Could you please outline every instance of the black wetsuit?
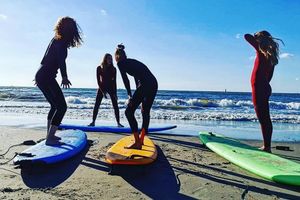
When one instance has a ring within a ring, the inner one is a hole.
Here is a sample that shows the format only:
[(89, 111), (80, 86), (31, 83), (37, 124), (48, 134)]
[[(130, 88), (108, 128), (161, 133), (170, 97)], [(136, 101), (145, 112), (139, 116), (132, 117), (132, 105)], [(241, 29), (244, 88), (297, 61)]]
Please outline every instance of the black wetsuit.
[(142, 110), (143, 122), (142, 126), (148, 133), (148, 129), (150, 120), (150, 110), (154, 101), (157, 92), (158, 86), (157, 80), (151, 72), (147, 67), (147, 66), (140, 62), (134, 59), (126, 59), (117, 63), (119, 69), (125, 86), (128, 94), (131, 96), (131, 92), (130, 83), (127, 76), (127, 73), (134, 77), (136, 85), (136, 89), (129, 104), (126, 109), (125, 113), (130, 125), (132, 132), (138, 132), (138, 127), (137, 122), (134, 116), (135, 111), (142, 102)]
[(66, 66), (65, 60), (67, 56), (67, 46), (63, 40), (57, 40), (53, 38), (50, 43), (41, 62), (41, 66), (37, 72), (35, 78), (37, 85), (44, 95), (47, 100), (51, 106), (47, 119), (51, 120), (51, 124), (54, 125), (59, 126), (62, 120), (67, 109), (67, 105), (64, 96), (60, 87), (55, 78), (57, 73), (58, 69), (60, 69), (62, 77), (67, 77)]
[(109, 93), (113, 106), (117, 122), (119, 123), (119, 109), (117, 100), (117, 96), (116, 77), (116, 69), (114, 66), (110, 66), (106, 69), (100, 66), (98, 66), (96, 76), (97, 74), (97, 81), (99, 88), (97, 92), (97, 94), (95, 104), (93, 111), (93, 123), (96, 120), (101, 102), (103, 98), (103, 94)]

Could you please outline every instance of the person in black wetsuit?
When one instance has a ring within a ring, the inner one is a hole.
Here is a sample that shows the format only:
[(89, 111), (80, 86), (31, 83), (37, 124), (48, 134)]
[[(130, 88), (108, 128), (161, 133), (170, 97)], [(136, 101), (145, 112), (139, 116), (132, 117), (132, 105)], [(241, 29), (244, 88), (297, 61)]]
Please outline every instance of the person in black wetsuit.
[[(154, 101), (157, 92), (158, 86), (157, 81), (155, 77), (147, 67), (147, 66), (140, 62), (134, 59), (128, 59), (124, 50), (125, 46), (121, 44), (117, 48), (115, 54), (115, 59), (117, 63), (120, 72), (129, 98), (127, 107), (125, 113), (129, 123), (135, 139), (135, 143), (126, 148), (141, 149), (144, 140), (144, 136), (148, 133), (148, 129), (150, 120), (150, 110)], [(141, 134), (139, 135), (137, 122), (134, 116), (135, 111), (141, 103), (142, 104), (141, 108), (143, 120)], [(136, 85), (136, 89), (133, 96), (131, 92), (130, 83), (127, 74), (128, 74), (134, 77)]]
[(123, 126), (120, 122), (119, 112), (117, 92), (116, 79), (116, 69), (113, 65), (113, 62), (111, 54), (106, 53), (100, 66), (97, 67), (97, 71), (96, 75), (97, 81), (99, 88), (97, 92), (97, 94), (95, 104), (93, 111), (93, 121), (88, 125), (91, 126), (95, 126), (95, 123), (100, 105), (103, 98), (103, 97), (107, 98), (107, 93), (109, 94), (112, 102), (118, 127), (123, 127)]
[(35, 76), (36, 85), (37, 85), (44, 95), (46, 99), (50, 104), (51, 108), (48, 114), (46, 145), (51, 145), (60, 144), (59, 139), (55, 134), (62, 120), (67, 109), (67, 107), (65, 99), (61, 89), (55, 78), (56, 78), (57, 70), (60, 69), (62, 78), (62, 84), (63, 88), (69, 88), (71, 84), (69, 80), (67, 75), (66, 64), (65, 60), (67, 56), (67, 49), (71, 47), (76, 47), (81, 45), (82, 41), (80, 28), (74, 19), (67, 17), (63, 17), (58, 20), (54, 30), (56, 34), (49, 44), (44, 56), (41, 62), (41, 66), (37, 72)]

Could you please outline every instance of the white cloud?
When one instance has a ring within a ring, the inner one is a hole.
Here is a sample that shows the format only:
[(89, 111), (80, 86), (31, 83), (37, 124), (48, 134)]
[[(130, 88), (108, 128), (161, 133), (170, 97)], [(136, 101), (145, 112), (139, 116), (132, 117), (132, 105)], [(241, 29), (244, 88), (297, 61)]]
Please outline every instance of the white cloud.
[(298, 76), (295, 80), (298, 81), (300, 80)]
[(103, 9), (101, 9), (100, 12), (102, 16), (107, 16), (107, 11)]
[(235, 38), (238, 39), (242, 38), (241, 37), (241, 34), (239, 33), (237, 34), (236, 34)]
[(0, 14), (0, 20), (6, 20), (7, 18), (7, 16), (3, 14)]
[(288, 53), (282, 53), (278, 56), (282, 59), (288, 59), (294, 56), (294, 54)]

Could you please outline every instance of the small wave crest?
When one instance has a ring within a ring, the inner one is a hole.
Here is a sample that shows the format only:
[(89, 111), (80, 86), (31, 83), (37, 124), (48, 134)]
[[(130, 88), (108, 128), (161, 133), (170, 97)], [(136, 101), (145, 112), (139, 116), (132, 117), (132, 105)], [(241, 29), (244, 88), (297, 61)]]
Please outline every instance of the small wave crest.
[(287, 103), (277, 102), (271, 101), (270, 103), (270, 107), (274, 109), (280, 109), (295, 110), (300, 110), (300, 103), (298, 102), (291, 102)]
[(94, 100), (95, 99), (89, 98), (78, 97), (72, 96), (69, 96), (65, 97), (67, 103), (70, 104), (92, 104)]
[(229, 107), (227, 108), (236, 107), (252, 107), (252, 102), (250, 101), (236, 101), (229, 99), (214, 100), (204, 99), (186, 99), (188, 100), (182, 99), (172, 99), (168, 100), (156, 100), (154, 105), (158, 108), (167, 109), (173, 109), (177, 110), (182, 109), (195, 109), (214, 108), (218, 108), (218, 107), (222, 108)]

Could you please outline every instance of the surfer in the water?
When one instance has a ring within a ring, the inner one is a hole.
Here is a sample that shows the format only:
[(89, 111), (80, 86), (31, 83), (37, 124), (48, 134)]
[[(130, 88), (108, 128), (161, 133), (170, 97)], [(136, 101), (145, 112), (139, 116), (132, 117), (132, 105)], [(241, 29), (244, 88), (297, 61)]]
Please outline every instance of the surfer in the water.
[(100, 105), (103, 98), (103, 97), (107, 98), (107, 93), (110, 96), (114, 110), (118, 128), (119, 127), (123, 127), (123, 126), (120, 122), (119, 112), (117, 92), (116, 81), (116, 69), (113, 65), (113, 62), (111, 54), (106, 53), (104, 57), (102, 62), (100, 66), (97, 67), (96, 75), (97, 81), (99, 87), (97, 93), (95, 104), (93, 111), (93, 121), (88, 125), (91, 126), (95, 126), (95, 123)]
[(280, 39), (273, 38), (269, 32), (265, 31), (260, 31), (253, 35), (249, 34), (245, 34), (244, 37), (256, 50), (256, 57), (251, 77), (252, 95), (252, 99), (255, 111), (260, 124), (263, 137), (263, 145), (260, 149), (264, 151), (271, 152), (271, 140), (273, 128), (269, 110), (269, 98), (271, 94), (272, 90), (270, 84), (273, 74), (275, 65), (279, 63), (278, 62), (279, 44), (274, 41)]
[[(158, 86), (157, 81), (155, 77), (147, 67), (147, 66), (140, 62), (134, 59), (128, 59), (124, 50), (125, 46), (121, 44), (117, 48), (115, 54), (115, 59), (117, 63), (120, 72), (129, 98), (127, 107), (125, 113), (131, 128), (133, 134), (136, 142), (127, 148), (141, 149), (142, 145), (144, 141), (144, 136), (148, 133), (148, 129), (150, 120), (150, 110), (154, 101), (157, 92)], [(138, 125), (134, 115), (135, 111), (141, 103), (141, 109), (143, 120), (141, 134), (139, 134), (138, 129)], [(133, 96), (131, 92), (130, 83), (127, 74), (128, 74), (134, 77), (136, 85), (136, 89)]]
[(67, 109), (67, 105), (62, 91), (60, 87), (55, 78), (56, 78), (57, 71), (59, 68), (61, 73), (62, 79), (62, 84), (63, 88), (70, 88), (71, 83), (68, 78), (67, 74), (66, 63), (67, 52), (68, 48), (73, 47), (77, 47), (81, 45), (82, 41), (80, 28), (74, 19), (69, 17), (63, 17), (58, 20), (54, 30), (56, 34), (49, 44), (44, 56), (41, 62), (41, 66), (37, 72), (35, 76), (35, 80), (37, 85), (44, 95), (46, 99), (50, 104), (51, 108), (48, 114), (46, 145), (51, 145), (60, 144), (59, 140), (62, 139), (54, 135), (56, 132), (62, 120)]

